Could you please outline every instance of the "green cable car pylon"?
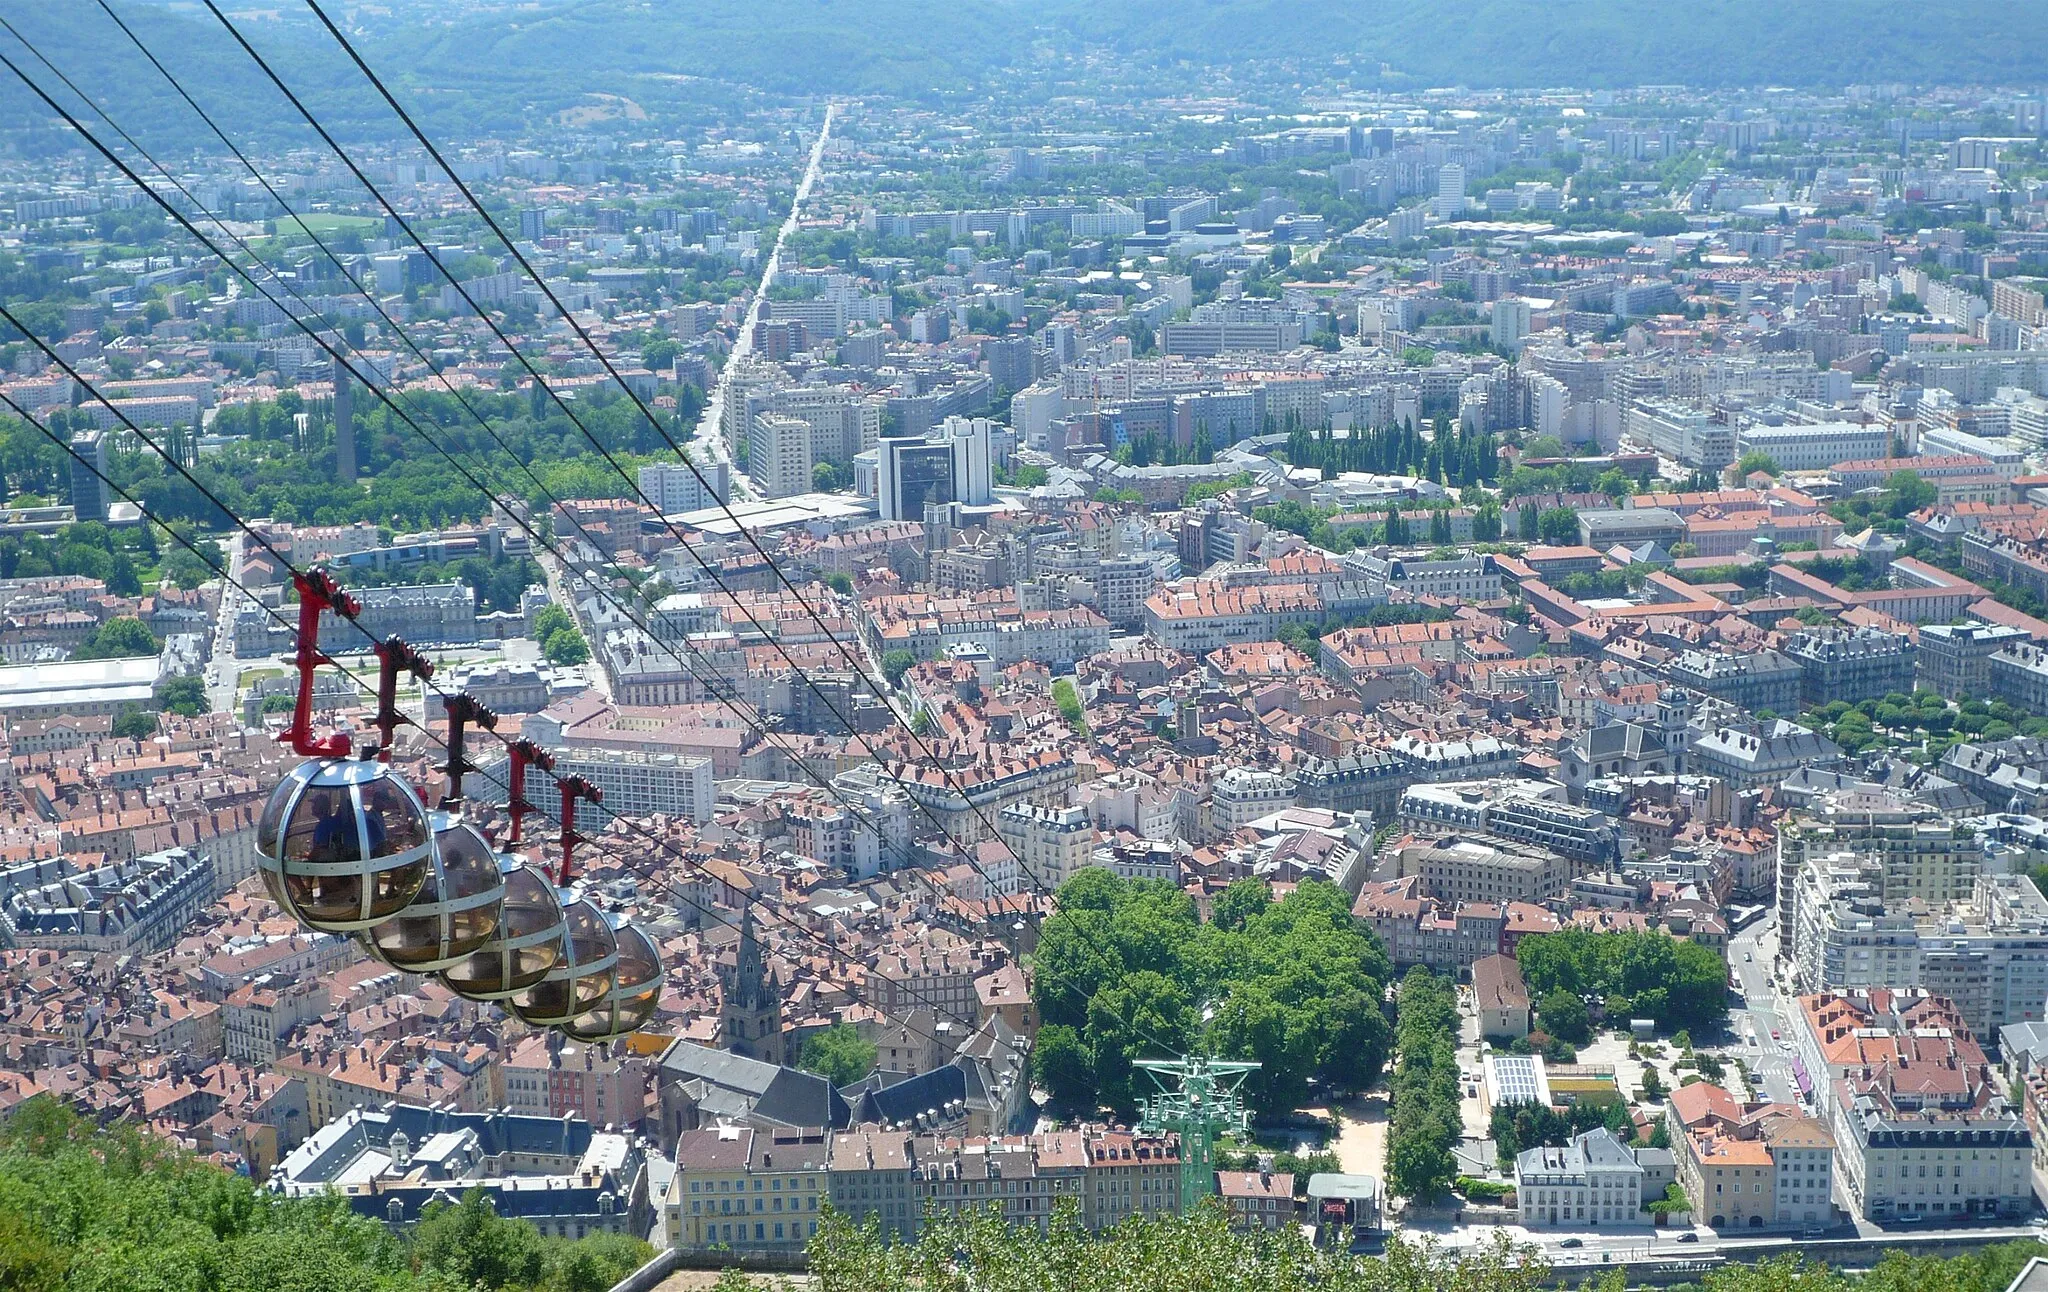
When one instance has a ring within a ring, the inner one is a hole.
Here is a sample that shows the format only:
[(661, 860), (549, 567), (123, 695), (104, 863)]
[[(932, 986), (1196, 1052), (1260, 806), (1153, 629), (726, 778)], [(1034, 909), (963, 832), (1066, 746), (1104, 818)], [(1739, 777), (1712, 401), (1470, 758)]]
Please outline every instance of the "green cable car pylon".
[(1141, 1101), (1140, 1129), (1153, 1134), (1177, 1133), (1180, 1139), (1181, 1171), (1179, 1198), (1181, 1214), (1186, 1214), (1215, 1191), (1214, 1146), (1219, 1133), (1228, 1130), (1247, 1135), (1250, 1122), (1239, 1091), (1247, 1075), (1261, 1066), (1258, 1062), (1219, 1060), (1200, 1055), (1188, 1055), (1178, 1059), (1139, 1059), (1133, 1065), (1149, 1072), (1160, 1090), (1155, 1097)]

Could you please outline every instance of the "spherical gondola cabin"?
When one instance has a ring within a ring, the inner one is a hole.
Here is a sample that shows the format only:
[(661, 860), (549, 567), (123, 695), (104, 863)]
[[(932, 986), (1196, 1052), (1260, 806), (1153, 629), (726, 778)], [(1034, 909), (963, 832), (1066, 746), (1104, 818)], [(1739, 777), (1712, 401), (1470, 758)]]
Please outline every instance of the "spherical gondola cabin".
[(270, 893), (287, 912), (314, 930), (341, 933), (359, 931), (393, 918), (417, 897), (431, 869), (432, 844), (426, 811), (409, 785), (383, 762), (336, 759), (307, 760), (285, 777), (271, 797), (259, 821), (257, 838), (258, 868)]
[(429, 873), (415, 901), (392, 919), (369, 930), (364, 937), (373, 955), (393, 967), (417, 973), (450, 968), (484, 948), (499, 928), (506, 885), (495, 854), (479, 831), (456, 813), (439, 810), (433, 814), (434, 839)]
[(562, 907), (567, 929), (566, 955), (541, 981), (506, 1002), (511, 1011), (527, 1023), (539, 1027), (558, 1027), (596, 1007), (613, 989), (620, 948), (608, 920), (586, 899), (578, 897), (570, 890), (562, 890)]
[(498, 927), (482, 947), (463, 960), (440, 970), (441, 981), (457, 994), (472, 1000), (503, 1000), (540, 983), (566, 955), (567, 929), (563, 910), (550, 877), (533, 865), (501, 857), (498, 864), (504, 888)]
[(615, 930), (618, 954), (613, 987), (595, 1006), (561, 1026), (563, 1031), (574, 1039), (587, 1042), (605, 1040), (627, 1035), (648, 1024), (656, 1010), (667, 975), (658, 949), (648, 934), (638, 927), (628, 924)]

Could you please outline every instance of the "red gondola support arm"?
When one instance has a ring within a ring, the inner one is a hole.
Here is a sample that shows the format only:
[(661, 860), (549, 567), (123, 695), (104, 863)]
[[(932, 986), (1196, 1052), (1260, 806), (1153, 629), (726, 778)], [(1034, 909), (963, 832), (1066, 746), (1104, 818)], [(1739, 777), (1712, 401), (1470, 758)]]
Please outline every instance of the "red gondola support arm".
[(477, 765), (466, 758), (466, 735), (468, 727), (473, 724), (486, 730), (496, 730), (498, 719), (496, 714), (467, 693), (443, 697), (448, 719), (448, 761), (442, 770), (449, 784), (441, 806), (452, 809), (463, 801), (463, 778), (467, 772), (478, 770)]
[(380, 664), (377, 714), (373, 724), (381, 734), (376, 756), (380, 761), (389, 762), (397, 728), (412, 721), (397, 710), (397, 688), (399, 676), (403, 673), (424, 682), (432, 677), (434, 670), (432, 662), (396, 635), (376, 644), (374, 650)]
[(305, 758), (339, 758), (348, 756), (352, 742), (347, 732), (337, 732), (321, 740), (312, 735), (314, 679), (318, 667), (331, 661), (319, 649), (320, 615), (328, 610), (342, 618), (353, 620), (361, 609), (357, 600), (340, 587), (325, 570), (317, 568), (292, 576), (300, 600), (296, 651), (293, 664), (298, 674), (298, 688), (291, 723), (279, 739)]
[(558, 883), (563, 886), (569, 885), (575, 877), (574, 852), (579, 843), (588, 841), (575, 830), (575, 814), (577, 801), (584, 800), (596, 804), (602, 802), (602, 791), (580, 775), (560, 778), (558, 783), (561, 794), (561, 833), (562, 861)]
[(507, 808), (511, 824), (506, 842), (508, 849), (521, 843), (524, 817), (533, 810), (533, 805), (525, 797), (525, 774), (529, 765), (551, 773), (555, 761), (552, 754), (530, 739), (520, 739), (509, 744), (509, 800)]

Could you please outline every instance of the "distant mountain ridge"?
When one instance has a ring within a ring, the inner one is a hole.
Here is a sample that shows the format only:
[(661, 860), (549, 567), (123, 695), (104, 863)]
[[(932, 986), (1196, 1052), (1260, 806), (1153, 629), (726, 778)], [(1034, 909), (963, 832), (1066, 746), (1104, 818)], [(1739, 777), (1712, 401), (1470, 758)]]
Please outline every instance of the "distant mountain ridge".
[[(1223, 84), (1199, 71), (1292, 61), (1281, 82), (1318, 80), (1398, 91), (1429, 87), (1836, 86), (1859, 83), (2039, 87), (2048, 82), (2036, 52), (2048, 46), (2048, 4), (1985, 0), (1922, 4), (1880, 0), (1406, 0), (1319, 4), (1285, 0), (624, 0), (569, 0), (459, 17), (423, 0), (389, 10), (347, 10), (365, 53), (440, 136), (512, 133), (603, 93), (685, 120), (712, 105), (729, 108), (756, 89), (776, 96), (875, 93), (934, 99), (997, 90), (1016, 96), (1073, 92), (1033, 79), (1036, 50), (1107, 51), (1155, 93), (1206, 92)], [(173, 145), (205, 144), (191, 116), (95, 6), (0, 0), (0, 11), (135, 130)], [(115, 0), (120, 9), (209, 109), (267, 142), (310, 136), (217, 24), (197, 8)], [(398, 126), (301, 7), (287, 4), (241, 20), (243, 29), (343, 137), (392, 136)], [(49, 117), (9, 76), (0, 76), (0, 123), (37, 123)], [(57, 134), (30, 132), (35, 150), (63, 145)]]
[(715, 0), (649, 5), (643, 0), (593, 0), (553, 10), (515, 28), (504, 20), (459, 25), (417, 46), (407, 70), (416, 75), (487, 75), (492, 54), (552, 62), (565, 75), (601, 70), (725, 75), (782, 91), (965, 90), (1041, 41), (1110, 48), (1142, 64), (1234, 64), (1250, 59), (1293, 58), (1311, 66), (1344, 54), (1418, 85), (1619, 87), (1653, 82), (1711, 86), (1828, 85), (1886, 81), (2029, 85), (2044, 81), (2036, 53), (2048, 34), (2048, 5), (1979, 0), (1924, 4), (1884, 0), (1392, 0), (1313, 4), (1290, 0), (979, 0)]

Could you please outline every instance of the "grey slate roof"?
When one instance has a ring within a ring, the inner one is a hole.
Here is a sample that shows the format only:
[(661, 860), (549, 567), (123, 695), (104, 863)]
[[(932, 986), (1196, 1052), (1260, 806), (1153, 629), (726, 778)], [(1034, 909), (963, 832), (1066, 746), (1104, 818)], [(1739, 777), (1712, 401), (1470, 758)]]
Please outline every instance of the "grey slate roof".
[(662, 1055), (659, 1079), (664, 1082), (695, 1082), (698, 1105), (713, 1117), (757, 1123), (840, 1128), (849, 1124), (847, 1103), (824, 1077), (679, 1039)]

